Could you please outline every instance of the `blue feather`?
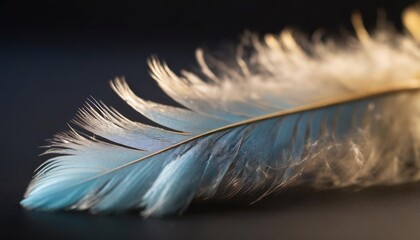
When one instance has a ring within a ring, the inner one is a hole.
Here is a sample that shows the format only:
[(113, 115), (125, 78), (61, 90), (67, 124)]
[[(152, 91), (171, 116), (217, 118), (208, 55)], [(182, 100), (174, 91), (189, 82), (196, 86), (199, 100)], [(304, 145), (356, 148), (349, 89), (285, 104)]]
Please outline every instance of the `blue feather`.
[[(124, 79), (117, 79), (110, 84), (115, 92), (134, 109), (163, 128), (151, 126), (129, 120), (114, 109), (92, 99), (81, 109), (73, 122), (84, 130), (73, 130), (55, 136), (45, 153), (55, 155), (39, 167), (21, 203), (25, 208), (45, 211), (62, 210), (88, 210), (93, 213), (119, 213), (134, 209), (139, 210), (144, 217), (182, 213), (193, 199), (227, 198), (239, 195), (248, 195), (259, 199), (278, 189), (308, 181), (317, 187), (326, 185), (343, 186), (354, 184), (368, 185), (378, 182), (398, 182), (412, 177), (388, 174), (383, 169), (396, 169), (394, 159), (418, 159), (419, 141), (415, 123), (419, 121), (410, 110), (419, 99), (420, 81), (401, 80), (399, 74), (391, 75), (381, 82), (375, 74), (371, 76), (374, 81), (362, 84), (357, 77), (350, 81), (339, 76), (347, 73), (335, 72), (334, 66), (340, 68), (346, 60), (358, 62), (360, 56), (369, 55), (355, 74), (365, 71), (366, 66), (376, 66), (383, 77), (384, 58), (379, 59), (366, 49), (380, 49), (381, 56), (396, 50), (387, 41), (365, 49), (366, 35), (355, 49), (355, 60), (345, 51), (336, 54), (336, 49), (327, 44), (303, 50), (288, 32), (283, 32), (278, 39), (268, 36), (266, 46), (251, 38), (255, 53), (244, 61), (243, 56), (237, 56), (235, 67), (227, 67), (221, 63), (213, 63), (218, 72), (212, 72), (199, 50), (198, 57), (203, 77), (185, 71), (180, 77), (154, 57), (149, 63), (152, 75), (164, 92), (184, 107), (172, 107), (138, 98), (130, 89)], [(400, 62), (408, 63), (407, 58), (417, 56), (406, 53)], [(405, 44), (412, 47), (399, 52), (411, 52), (415, 44)], [(405, 135), (398, 132), (403, 124), (406, 128)], [(409, 68), (406, 72), (412, 73), (416, 68)], [(406, 141), (395, 140), (397, 135)], [(319, 55), (318, 50), (326, 56)]]
[[(236, 126), (191, 140), (149, 157), (150, 152), (117, 146), (85, 137), (74, 131), (60, 138), (64, 142), (55, 144), (67, 148), (50, 150), (55, 153), (64, 154), (49, 161), (34, 179), (22, 204), (25, 208), (45, 210), (68, 209), (88, 209), (96, 213), (121, 212), (131, 209), (143, 209), (143, 216), (160, 216), (180, 212), (186, 209), (190, 202), (197, 197), (210, 198), (218, 192), (230, 188), (233, 193), (246, 193), (264, 187), (267, 169), (281, 169), (274, 171), (278, 182), (288, 182), (296, 173), (298, 168), (292, 164), (300, 161), (307, 145), (319, 140), (321, 134), (336, 133), (338, 137), (345, 136), (351, 128), (352, 111), (366, 108), (366, 103), (352, 102), (338, 107), (334, 106), (279, 116)], [(125, 146), (134, 147), (135, 145), (127, 144), (119, 138), (104, 131), (94, 133)], [(147, 139), (137, 143), (141, 149), (148, 144)], [(101, 111), (104, 116), (111, 114), (111, 110), (103, 108)], [(78, 139), (69, 146), (65, 139)], [(227, 186), (220, 186), (222, 182), (228, 182)], [(356, 118), (364, 118), (362, 114)], [(159, 145), (163, 148), (168, 145)], [(283, 170), (280, 166), (286, 166)]]

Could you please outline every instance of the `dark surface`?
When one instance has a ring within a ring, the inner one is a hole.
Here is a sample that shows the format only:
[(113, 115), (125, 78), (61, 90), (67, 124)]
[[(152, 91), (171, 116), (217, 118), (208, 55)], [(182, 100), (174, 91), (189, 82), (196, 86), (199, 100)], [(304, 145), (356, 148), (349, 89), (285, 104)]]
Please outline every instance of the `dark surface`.
[(377, 7), (384, 7), (390, 19), (399, 26), (399, 12), (412, 1), (306, 1), (298, 0), (286, 2), (252, 1), (232, 1), (227, 4), (215, 1), (175, 2), (156, 0), (152, 2), (106, 1), (74, 1), (66, 4), (53, 1), (22, 2), (18, 1), (2, 2), (0, 6), (0, 113), (0, 239), (101, 239), (108, 238), (131, 239), (403, 239), (420, 239), (420, 183), (401, 186), (372, 188), (360, 191), (340, 190), (317, 193), (305, 191), (289, 191), (250, 206), (239, 203), (213, 203), (195, 204), (181, 217), (143, 220), (134, 214), (122, 216), (92, 216), (85, 213), (43, 213), (26, 211), (18, 205), (35, 169), (45, 158), (36, 156), (43, 151), (39, 147), (56, 132), (66, 130), (66, 124), (90, 95), (115, 107), (133, 120), (145, 120), (117, 98), (108, 86), (107, 81), (118, 75), (124, 75), (137, 94), (148, 99), (167, 103), (171, 100), (161, 92), (147, 73), (146, 58), (152, 54), (156, 54), (167, 61), (175, 70), (194, 67), (193, 53), (195, 48), (201, 46), (217, 50), (225, 42), (234, 43), (245, 29), (250, 29), (259, 32), (276, 32), (286, 25), (292, 25), (309, 32), (318, 27), (324, 27), (333, 34), (340, 32), (340, 26), (349, 27), (350, 12), (358, 7), (366, 16), (368, 26), (373, 26)]

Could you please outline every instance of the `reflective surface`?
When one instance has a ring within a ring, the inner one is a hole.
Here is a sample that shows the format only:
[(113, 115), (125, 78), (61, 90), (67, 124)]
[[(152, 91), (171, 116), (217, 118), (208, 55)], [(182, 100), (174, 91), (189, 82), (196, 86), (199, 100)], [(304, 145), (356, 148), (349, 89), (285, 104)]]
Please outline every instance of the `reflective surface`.
[[(141, 219), (135, 213), (117, 216), (92, 216), (88, 214), (67, 212), (47, 213), (27, 211), (18, 206), (35, 168), (46, 158), (36, 156), (43, 151), (38, 147), (47, 144), (44, 140), (67, 128), (66, 124), (90, 95), (118, 109), (121, 113), (134, 120), (144, 120), (117, 97), (108, 86), (107, 81), (117, 75), (124, 75), (135, 92), (151, 100), (173, 104), (157, 87), (147, 73), (146, 58), (155, 52), (177, 71), (182, 67), (193, 68), (194, 48), (203, 45), (215, 50), (221, 41), (235, 42), (244, 28), (260, 31), (275, 31), (288, 22), (312, 30), (316, 26), (337, 27), (341, 21), (348, 27), (349, 12), (358, 6), (349, 3), (342, 5), (336, 1), (323, 1), (318, 7), (299, 1), (295, 7), (291, 1), (277, 12), (268, 11), (270, 17), (264, 18), (266, 8), (275, 8), (264, 1), (255, 7), (249, 3), (238, 9), (235, 4), (229, 5), (215, 24), (205, 19), (215, 15), (209, 13), (187, 16), (171, 25), (171, 19), (163, 14), (158, 24), (140, 22), (154, 14), (160, 7), (142, 10), (138, 13), (152, 12), (143, 18), (137, 19), (135, 9), (127, 15), (136, 21), (125, 30), (140, 26), (138, 30), (125, 31), (125, 36), (120, 38), (118, 27), (125, 24), (123, 20), (118, 20), (116, 25), (100, 24), (108, 15), (102, 12), (97, 23), (86, 26), (82, 24), (87, 18), (71, 21), (68, 15), (60, 15), (63, 10), (45, 9), (40, 12), (46, 14), (54, 10), (61, 16), (43, 21), (36, 13), (34, 22), (23, 27), (16, 20), (30, 22), (32, 18), (21, 19), (27, 9), (23, 12), (1, 9), (12, 13), (1, 16), (1, 26), (11, 23), (5, 34), (0, 34), (0, 221), (0, 239), (213, 239), (420, 239), (420, 183), (360, 190), (340, 190), (316, 193), (296, 190), (286, 192), (251, 206), (241, 203), (212, 203), (194, 204), (183, 216), (160, 219)], [(367, 6), (371, 13), (379, 6), (386, 5), (392, 19), (397, 21), (400, 10), (409, 3), (377, 1), (369, 3), (359, 0), (360, 6)], [(167, 26), (162, 31), (175, 27), (169, 34), (158, 33), (161, 25)], [(224, 25), (219, 22), (243, 18), (249, 19)], [(97, 35), (94, 30), (99, 24), (106, 33)], [(124, 10), (131, 6), (118, 5), (116, 9)], [(153, 24), (143, 32), (144, 24)], [(15, 21), (10, 21), (12, 14), (17, 14)], [(71, 16), (79, 13), (75, 8)], [(237, 10), (247, 14), (233, 13)], [(137, 32), (131, 38), (130, 32)], [(254, 22), (253, 18), (261, 19)]]

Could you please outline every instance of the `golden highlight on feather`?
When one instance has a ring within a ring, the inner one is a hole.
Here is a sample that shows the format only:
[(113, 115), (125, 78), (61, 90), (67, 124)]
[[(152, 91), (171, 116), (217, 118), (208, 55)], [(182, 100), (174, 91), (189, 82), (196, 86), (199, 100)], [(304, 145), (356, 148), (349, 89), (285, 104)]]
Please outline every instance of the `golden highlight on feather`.
[(416, 5), (408, 8), (404, 11), (403, 16), (403, 22), (405, 26), (407, 29), (417, 41), (420, 41), (420, 3)]
[(356, 11), (358, 12), (354, 12), (351, 18), (352, 22), (354, 28), (356, 33), (359, 40), (362, 44), (367, 44), (371, 41), (370, 40), (369, 34), (365, 27), (363, 23), (362, 17), (360, 12)]

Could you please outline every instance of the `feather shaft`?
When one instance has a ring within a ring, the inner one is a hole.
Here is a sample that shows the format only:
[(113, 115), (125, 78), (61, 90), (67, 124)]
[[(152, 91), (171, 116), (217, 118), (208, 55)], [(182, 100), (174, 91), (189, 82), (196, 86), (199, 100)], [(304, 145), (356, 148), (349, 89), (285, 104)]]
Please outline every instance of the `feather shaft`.
[(321, 108), (340, 104), (348, 102), (360, 100), (366, 98), (395, 93), (401, 92), (420, 91), (420, 81), (413, 81), (411, 82), (404, 82), (404, 84), (398, 84), (394, 86), (389, 86), (366, 91), (366, 92), (357, 93), (346, 96), (339, 96), (335, 99), (330, 99), (312, 104), (288, 110), (281, 111), (269, 114), (232, 124), (219, 128), (200, 134), (178, 143), (133, 161), (114, 169), (108, 172), (116, 171), (123, 168), (144, 160), (153, 156), (157, 155), (166, 151), (184, 144), (197, 139), (211, 134), (229, 129), (236, 127), (269, 119), (292, 114)]

